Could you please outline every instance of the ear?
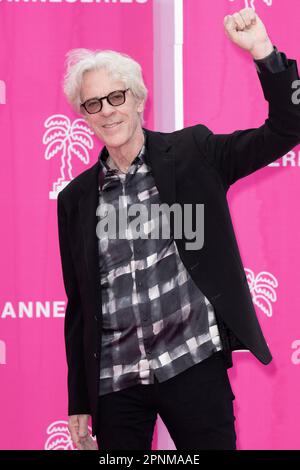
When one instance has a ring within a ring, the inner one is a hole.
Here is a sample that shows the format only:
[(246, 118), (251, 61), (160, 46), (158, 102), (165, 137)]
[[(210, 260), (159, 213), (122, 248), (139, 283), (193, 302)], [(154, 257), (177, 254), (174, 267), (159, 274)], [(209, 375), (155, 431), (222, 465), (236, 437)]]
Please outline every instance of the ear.
[(140, 113), (144, 111), (145, 101), (146, 100), (142, 100), (138, 102), (137, 111)]

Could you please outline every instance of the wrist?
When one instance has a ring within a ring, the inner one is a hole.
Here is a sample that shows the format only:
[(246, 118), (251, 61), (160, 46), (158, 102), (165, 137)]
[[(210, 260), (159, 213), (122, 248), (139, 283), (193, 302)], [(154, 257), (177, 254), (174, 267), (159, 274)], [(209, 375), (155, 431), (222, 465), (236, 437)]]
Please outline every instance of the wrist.
[(273, 45), (269, 38), (263, 43), (258, 45), (257, 45), (250, 50), (251, 55), (254, 60), (258, 60), (263, 59), (272, 53), (274, 49)]

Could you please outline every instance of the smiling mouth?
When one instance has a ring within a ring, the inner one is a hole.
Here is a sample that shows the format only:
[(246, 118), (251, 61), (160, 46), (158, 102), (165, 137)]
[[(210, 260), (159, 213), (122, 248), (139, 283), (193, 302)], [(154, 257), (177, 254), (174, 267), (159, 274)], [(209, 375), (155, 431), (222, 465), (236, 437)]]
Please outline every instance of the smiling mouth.
[(108, 129), (111, 128), (117, 127), (121, 122), (118, 122), (114, 123), (103, 125), (103, 127)]

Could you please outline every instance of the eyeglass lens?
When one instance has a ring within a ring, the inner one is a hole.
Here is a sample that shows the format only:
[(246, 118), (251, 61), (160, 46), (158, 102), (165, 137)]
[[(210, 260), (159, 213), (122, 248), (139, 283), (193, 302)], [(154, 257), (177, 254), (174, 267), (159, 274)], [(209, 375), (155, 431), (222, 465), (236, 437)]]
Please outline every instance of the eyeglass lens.
[[(122, 105), (125, 101), (125, 92), (121, 91), (115, 91), (110, 93), (107, 97), (107, 101), (108, 101), (110, 105), (115, 106)], [(99, 112), (102, 108), (102, 102), (97, 99), (91, 99), (85, 103), (86, 110), (90, 113), (94, 113)]]

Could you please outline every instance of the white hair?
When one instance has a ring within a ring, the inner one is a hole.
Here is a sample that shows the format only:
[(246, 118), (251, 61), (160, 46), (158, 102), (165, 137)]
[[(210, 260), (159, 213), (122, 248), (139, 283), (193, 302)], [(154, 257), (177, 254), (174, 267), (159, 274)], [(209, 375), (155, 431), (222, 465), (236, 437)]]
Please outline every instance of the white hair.
[[(148, 92), (143, 80), (141, 67), (139, 63), (126, 54), (111, 50), (92, 50), (81, 48), (70, 50), (66, 55), (66, 63), (67, 69), (63, 79), (63, 89), (65, 96), (76, 112), (80, 113), (80, 92), (84, 73), (93, 70), (98, 70), (103, 68), (110, 74), (113, 79), (121, 80), (124, 84), (126, 88), (130, 88), (134, 96), (138, 100), (146, 100)], [(143, 111), (139, 115), (142, 126), (144, 122)]]

